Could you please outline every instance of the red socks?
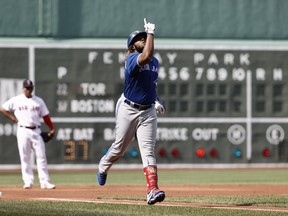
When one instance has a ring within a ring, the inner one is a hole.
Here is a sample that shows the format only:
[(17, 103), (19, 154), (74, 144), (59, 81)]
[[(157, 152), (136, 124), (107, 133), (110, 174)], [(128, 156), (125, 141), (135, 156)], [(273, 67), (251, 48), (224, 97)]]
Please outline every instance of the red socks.
[(144, 173), (146, 177), (147, 186), (148, 192), (152, 189), (156, 188), (157, 190), (158, 188), (158, 181), (157, 170), (157, 166), (148, 166), (144, 168)]

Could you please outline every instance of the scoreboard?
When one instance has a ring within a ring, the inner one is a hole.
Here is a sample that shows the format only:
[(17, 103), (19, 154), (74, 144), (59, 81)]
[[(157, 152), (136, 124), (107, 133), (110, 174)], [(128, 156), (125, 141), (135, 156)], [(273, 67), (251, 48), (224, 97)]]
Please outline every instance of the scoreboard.
[[(174, 163), (196, 164), (217, 163), (279, 163), (288, 162), (288, 148), (286, 132), (288, 128), (288, 61), (288, 46), (204, 45), (187, 45), (155, 44), (155, 54), (160, 63), (158, 85), (158, 96), (165, 102), (166, 114), (158, 117), (156, 156), (159, 164)], [(47, 144), (46, 149), (49, 164), (96, 164), (114, 141), (114, 116), (116, 101), (123, 91), (124, 77), (125, 43), (116, 45), (88, 44), (26, 44), (19, 46), (0, 45), (0, 103), (21, 92), (23, 78), (29, 78), (35, 81), (35, 94), (43, 98), (48, 106), (53, 121), (57, 129), (55, 138)], [(15, 135), (17, 127), (2, 116), (0, 116), (0, 164), (19, 164), (19, 159)], [(140, 151), (134, 140), (118, 163), (141, 163)], [(42, 130), (47, 129), (43, 123)]]

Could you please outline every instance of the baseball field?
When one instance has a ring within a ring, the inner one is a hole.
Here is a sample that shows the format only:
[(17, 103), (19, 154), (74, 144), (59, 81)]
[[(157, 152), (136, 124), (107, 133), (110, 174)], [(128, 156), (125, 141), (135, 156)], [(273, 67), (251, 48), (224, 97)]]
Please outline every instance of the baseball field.
[(265, 216), (288, 215), (288, 173), (287, 168), (251, 168), (247, 169), (183, 169), (179, 170), (159, 169), (159, 187), (166, 192), (166, 198), (164, 202), (152, 206), (146, 205), (146, 187), (143, 173), (141, 169), (129, 170), (113, 170), (109, 173), (106, 185), (102, 187), (97, 184), (94, 170), (70, 171), (51, 170), (50, 175), (53, 183), (57, 186), (55, 190), (41, 190), (37, 179), (33, 188), (29, 190), (22, 189), (22, 183), (20, 171), (0, 171), (0, 191), (2, 195), (0, 199), (0, 216), (13, 215), (101, 215), (146, 215), (192, 215), (231, 216), (246, 215)]

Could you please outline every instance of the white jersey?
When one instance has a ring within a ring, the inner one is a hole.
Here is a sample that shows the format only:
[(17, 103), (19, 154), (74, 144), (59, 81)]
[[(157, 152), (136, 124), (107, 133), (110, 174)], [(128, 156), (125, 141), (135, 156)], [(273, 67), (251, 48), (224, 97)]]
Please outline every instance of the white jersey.
[(27, 126), (29, 127), (40, 126), (41, 123), (40, 120), (42, 117), (48, 115), (49, 113), (48, 109), (45, 103), (41, 98), (34, 95), (30, 98), (28, 98), (23, 94), (13, 97), (6, 102), (1, 106), (6, 110), (12, 112), (14, 112), (14, 114), (18, 120), (18, 125)]

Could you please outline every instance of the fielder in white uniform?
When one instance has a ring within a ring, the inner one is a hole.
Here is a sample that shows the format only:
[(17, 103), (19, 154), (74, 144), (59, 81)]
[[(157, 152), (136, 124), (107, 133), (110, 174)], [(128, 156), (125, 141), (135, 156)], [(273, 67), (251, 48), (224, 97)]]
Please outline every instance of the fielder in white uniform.
[(17, 137), (18, 147), (20, 158), (21, 164), (22, 178), (24, 182), (23, 189), (31, 189), (34, 183), (34, 179), (33, 168), (31, 162), (31, 158), (33, 150), (34, 151), (36, 158), (37, 167), (40, 186), (43, 189), (54, 189), (55, 185), (51, 184), (48, 172), (47, 162), (45, 148), (45, 143), (40, 135), (41, 131), (40, 126), (41, 124), (40, 119), (43, 118), (45, 123), (47, 124), (50, 129), (50, 133), (54, 134), (54, 126), (50, 118), (48, 109), (45, 103), (41, 98), (36, 96), (32, 94), (34, 87), (32, 80), (24, 80), (23, 85), (23, 94), (13, 97), (4, 103), (0, 109), (0, 111), (8, 118), (14, 122), (18, 124), (17, 131)]

